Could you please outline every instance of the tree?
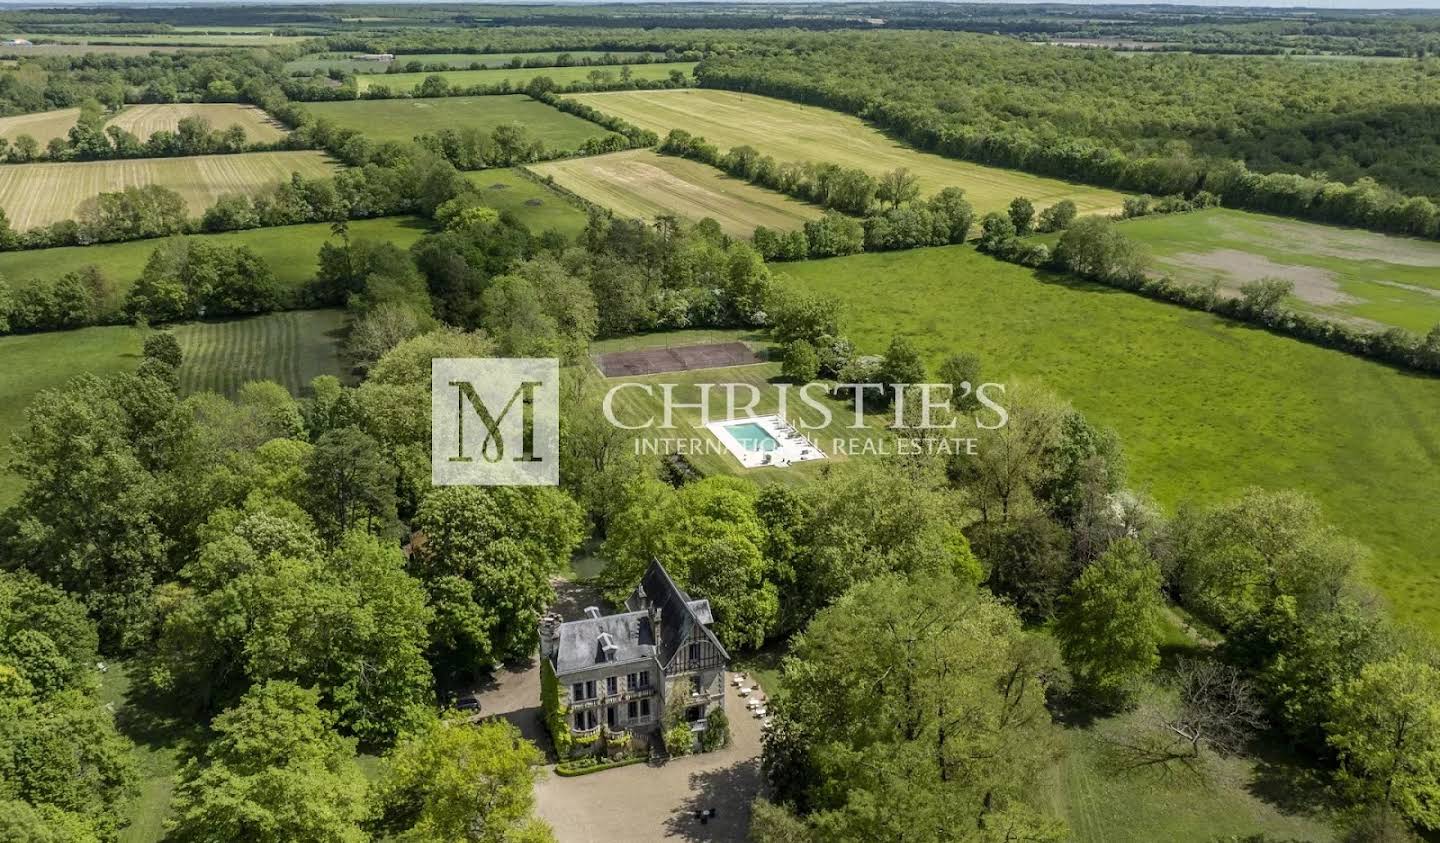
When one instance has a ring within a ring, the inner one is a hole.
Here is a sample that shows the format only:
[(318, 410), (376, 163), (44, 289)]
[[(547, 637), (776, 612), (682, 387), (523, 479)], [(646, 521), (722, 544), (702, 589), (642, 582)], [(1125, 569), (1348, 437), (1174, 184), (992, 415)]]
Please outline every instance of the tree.
[(880, 201), (889, 203), (893, 207), (897, 208), (901, 205), (911, 201), (917, 197), (919, 193), (918, 177), (905, 168), (901, 167), (881, 175), (877, 185), (876, 196)]
[(959, 244), (965, 242), (974, 219), (973, 208), (965, 198), (963, 189), (948, 186), (930, 198), (927, 205), (934, 216), (936, 224), (944, 229), (946, 243)]
[(563, 570), (582, 536), (583, 515), (578, 505), (556, 489), (540, 487), (456, 487), (437, 487), (424, 498), (415, 518), (415, 527), (424, 537), (412, 555), (411, 568), (424, 584), (436, 613), (430, 640), (437, 668), (467, 676), (490, 664), (528, 657), (538, 641), (538, 618), (554, 597), (549, 580)]
[(1029, 235), (1034, 229), (1035, 208), (1028, 198), (1018, 197), (1011, 201), (1007, 210), (1008, 216), (1014, 228), (1016, 235), (1021, 236)]
[(1037, 227), (1039, 231), (1047, 233), (1061, 231), (1069, 227), (1077, 215), (1077, 208), (1073, 200), (1065, 199), (1045, 208), (1040, 214)]
[[(890, 575), (859, 585), (833, 606), (820, 612), (797, 639), (783, 666), (786, 692), (771, 733), (789, 738), (766, 738), (763, 764), (779, 799), (799, 805), (820, 840), (991, 840), (987, 827), (1003, 818), (1035, 813), (1025, 807), (1053, 757), (1054, 733), (1043, 699), (1052, 659), (1026, 637), (1014, 612), (992, 597), (950, 577), (911, 579)], [(1057, 829), (1036, 817), (1028, 839), (1058, 840)], [(794, 743), (788, 753), (775, 752), (780, 740)], [(797, 763), (805, 772), (784, 769)]]
[(1185, 743), (1187, 753), (1191, 759), (1198, 758), (1203, 747), (1226, 756), (1242, 752), (1252, 736), (1264, 726), (1263, 710), (1250, 682), (1236, 667), (1210, 659), (1183, 659), (1176, 668), (1179, 687), (1179, 706), (1174, 714), (1164, 719), (1163, 726)]
[(1333, 720), (1328, 724), (1329, 742), (1340, 756), (1341, 780), (1360, 802), (1390, 807), (1415, 824), (1433, 830), (1440, 826), (1440, 669), (1403, 652), (1388, 659), (1365, 666), (1358, 676), (1335, 688)]
[(925, 383), (926, 371), (918, 352), (905, 336), (897, 336), (892, 339), (880, 364), (879, 377), (883, 384), (916, 384)]
[(442, 719), (432, 718), (410, 735), (387, 756), (376, 800), (379, 816), (377, 829), (398, 839), (418, 843), (446, 843), (462, 840), (478, 843), (547, 843), (555, 838), (548, 827), (533, 815), (535, 770), (545, 759), (534, 745), (521, 737), (518, 728), (503, 719), (472, 725), (462, 716)]
[(804, 340), (795, 340), (786, 346), (783, 353), (782, 376), (796, 384), (805, 384), (815, 380), (819, 373), (819, 361), (813, 346)]
[(996, 254), (1002, 254), (1011, 246), (1017, 235), (1016, 227), (1010, 217), (993, 211), (985, 215), (981, 223), (981, 234), (976, 247), (982, 251)]
[(1109, 219), (1097, 216), (1088, 216), (1075, 221), (1060, 238), (1055, 253), (1057, 261), (1071, 271), (1086, 277), (1109, 282), (1134, 283), (1144, 275), (1147, 258), (1136, 242), (1128, 238), (1116, 229)]
[(1103, 705), (1122, 702), (1136, 683), (1150, 674), (1159, 663), (1158, 645), (1161, 639), (1163, 603), (1160, 593), (1161, 580), (1159, 567), (1137, 540), (1123, 538), (1082, 572), (1061, 610), (1055, 630), (1065, 661), (1082, 687), (1098, 696)]
[(366, 815), (364, 776), (355, 762), (354, 743), (333, 733), (334, 718), (319, 707), (317, 693), (287, 682), (270, 682), (250, 690), (236, 707), (217, 716), (212, 727), (217, 736), (207, 744), (203, 764), (192, 760), (181, 773), (166, 826), (168, 841), (220, 843), (360, 843), (370, 838), (359, 827)]
[(981, 406), (976, 393), (981, 385), (981, 364), (978, 356), (970, 353), (958, 353), (947, 356), (939, 368), (938, 375), (940, 381), (951, 387), (950, 402), (956, 412), (964, 413), (973, 412)]
[(356, 428), (348, 427), (327, 432), (319, 438), (305, 465), (306, 499), (305, 504), (324, 537), (334, 544), (345, 532), (357, 527), (366, 530), (388, 529), (396, 522), (396, 470), (386, 461), (375, 439)]
[(1279, 310), (1286, 297), (1293, 293), (1294, 283), (1288, 280), (1276, 278), (1263, 278), (1255, 281), (1245, 282), (1241, 287), (1241, 305), (1247, 312), (1261, 316), (1274, 316)]
[(155, 359), (173, 368), (178, 370), (183, 361), (183, 354), (178, 340), (173, 333), (166, 331), (157, 331), (146, 337), (143, 347), (143, 357)]

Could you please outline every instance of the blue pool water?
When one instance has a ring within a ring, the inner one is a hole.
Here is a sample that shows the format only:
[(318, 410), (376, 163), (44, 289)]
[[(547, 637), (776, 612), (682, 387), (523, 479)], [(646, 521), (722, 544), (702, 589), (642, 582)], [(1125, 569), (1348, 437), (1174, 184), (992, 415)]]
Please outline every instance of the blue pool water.
[(766, 452), (776, 450), (779, 443), (765, 431), (759, 424), (751, 422), (745, 422), (725, 425), (725, 429), (749, 452)]

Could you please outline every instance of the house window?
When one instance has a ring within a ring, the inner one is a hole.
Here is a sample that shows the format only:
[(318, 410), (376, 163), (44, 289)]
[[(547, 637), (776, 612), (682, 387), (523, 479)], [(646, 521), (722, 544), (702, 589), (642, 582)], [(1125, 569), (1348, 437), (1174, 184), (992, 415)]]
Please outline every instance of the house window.
[(596, 688), (596, 684), (594, 680), (585, 681), (585, 695), (584, 699), (593, 699), (597, 697)]
[(583, 683), (576, 683), (572, 685), (572, 701), (580, 701), (584, 699), (584, 688)]
[(627, 719), (634, 722), (638, 717), (638, 701), (629, 701), (627, 709)]
[(612, 730), (616, 728), (617, 724), (617, 707), (613, 706), (608, 706), (606, 714), (607, 726)]
[(703, 706), (693, 706), (687, 709), (686, 714), (687, 722), (696, 722), (703, 718)]
[(606, 691), (608, 695), (614, 695), (618, 693), (618, 677), (608, 677), (606, 680)]
[(642, 719), (648, 719), (650, 715), (651, 704), (649, 698), (639, 700), (640, 704), (640, 715)]
[(691, 643), (688, 648), (689, 658), (690, 661), (699, 661), (701, 658), (701, 645), (698, 643)]
[(638, 689), (638, 674), (634, 673), (627, 674), (627, 689), (632, 691)]
[(701, 677), (698, 675), (690, 677), (691, 691), (692, 695), (698, 696), (701, 693), (702, 687)]
[(596, 713), (594, 709), (588, 709), (584, 711), (578, 711), (574, 713), (574, 728), (578, 731), (583, 731), (595, 728), (597, 721)]
[(639, 672), (639, 686), (641, 689), (650, 687), (650, 675), (648, 670)]
[(585, 712), (581, 711), (574, 712), (574, 728), (577, 730), (584, 730), (585, 716)]

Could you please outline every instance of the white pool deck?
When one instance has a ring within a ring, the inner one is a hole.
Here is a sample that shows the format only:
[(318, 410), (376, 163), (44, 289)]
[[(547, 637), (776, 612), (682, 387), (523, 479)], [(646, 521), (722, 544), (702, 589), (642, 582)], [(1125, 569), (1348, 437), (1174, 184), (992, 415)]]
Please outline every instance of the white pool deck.
[[(745, 468), (776, 467), (785, 467), (797, 462), (825, 459), (826, 455), (803, 434), (777, 415), (742, 417), (710, 422), (705, 426)], [(776, 448), (768, 451), (751, 451), (730, 432), (729, 427), (743, 424), (756, 424), (777, 443)]]

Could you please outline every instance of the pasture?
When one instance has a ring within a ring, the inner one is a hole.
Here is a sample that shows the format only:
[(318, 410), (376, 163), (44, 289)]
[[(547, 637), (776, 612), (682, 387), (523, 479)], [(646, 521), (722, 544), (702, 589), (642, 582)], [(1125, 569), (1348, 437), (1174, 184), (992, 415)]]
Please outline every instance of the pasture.
[(249, 105), (230, 103), (188, 103), (184, 104), (149, 104), (129, 106), (106, 123), (130, 132), (143, 140), (158, 131), (175, 131), (182, 118), (198, 117), (207, 121), (213, 129), (222, 130), (238, 124), (245, 130), (247, 141), (254, 143), (270, 143), (282, 140), (288, 134), (284, 128), (260, 109)]
[(138, 365), (145, 332), (128, 326), (86, 328), (70, 331), (0, 337), (0, 408), (0, 511), (17, 499), (23, 488), (23, 480), (10, 470), (9, 463), (13, 456), (11, 437), (24, 426), (26, 411), (35, 395), (43, 390), (62, 386), (75, 376), (86, 373), (105, 375), (132, 370)]
[(305, 108), (316, 116), (326, 118), (342, 129), (356, 129), (375, 141), (408, 141), (417, 135), (435, 132), (445, 128), (456, 129), (473, 128), (489, 131), (499, 126), (516, 122), (521, 123), (550, 148), (565, 150), (577, 148), (591, 137), (602, 137), (608, 132), (600, 126), (520, 94), (515, 95), (305, 103)]
[(987, 382), (1039, 381), (1064, 396), (1093, 421), (1118, 431), (1129, 459), (1131, 484), (1169, 508), (1186, 499), (1213, 501), (1235, 496), (1247, 487), (1294, 488), (1316, 496), (1332, 523), (1369, 547), (1373, 555), (1362, 573), (1388, 598), (1398, 618), (1440, 631), (1440, 520), (1434, 517), (1435, 478), (1440, 475), (1440, 380), (1288, 339), (1218, 317), (992, 260), (967, 247), (947, 247), (786, 264), (781, 271), (797, 289), (836, 297), (842, 308), (842, 328), (863, 353), (882, 353), (895, 334), (909, 336), (932, 368), (949, 352), (979, 353)]
[(455, 87), (492, 86), (508, 83), (512, 89), (521, 89), (533, 78), (546, 77), (561, 86), (598, 79), (612, 83), (622, 78), (622, 67), (629, 68), (632, 78), (639, 80), (661, 80), (669, 78), (672, 71), (681, 71), (688, 79), (696, 62), (677, 62), (624, 65), (603, 65), (509, 69), (453, 70), (440, 72), (390, 73), (361, 75), (357, 80), (360, 92), (383, 85), (394, 93), (409, 93), (431, 76), (439, 76)]
[[(122, 295), (139, 276), (151, 254), (163, 240), (144, 240), (86, 246), (0, 252), (0, 276), (14, 285), (32, 282), (50, 283), (67, 273), (92, 265), (98, 266), (115, 284)], [(285, 291), (294, 293), (313, 278), (318, 268), (319, 247), (332, 236), (329, 222), (191, 236), (224, 245), (249, 247), (269, 265)], [(348, 228), (351, 239), (385, 240), (406, 249), (427, 231), (426, 221), (413, 217), (388, 217), (348, 222)]]
[(1219, 278), (1223, 289), (1234, 294), (1241, 284), (1264, 277), (1282, 278), (1294, 284), (1293, 304), (1299, 309), (1369, 327), (1398, 326), (1423, 334), (1440, 321), (1440, 243), (1330, 226), (1235, 210), (1215, 208), (1191, 214), (1142, 217), (1122, 223), (1119, 230), (1145, 245), (1153, 258), (1153, 269), (1182, 281), (1203, 284)]
[(403, 68), (416, 61), (428, 66), (444, 64), (452, 69), (504, 68), (517, 58), (524, 62), (539, 60), (546, 66), (554, 66), (560, 55), (567, 55), (576, 60), (588, 59), (607, 63), (632, 61), (646, 55), (657, 61), (664, 56), (636, 51), (596, 51), (577, 50), (562, 52), (452, 53), (398, 54), (394, 63), (352, 59), (353, 53), (330, 53), (314, 55), (286, 62), (283, 69), (292, 74), (308, 74), (336, 69), (355, 74), (386, 74), (391, 66)]
[(821, 209), (729, 176), (708, 165), (643, 149), (529, 165), (530, 171), (553, 178), (557, 184), (624, 217), (651, 219), (665, 213), (696, 221), (704, 217), (714, 218), (729, 235), (748, 238), (759, 224), (784, 231), (800, 227), (805, 221), (819, 217)]
[(12, 142), (21, 135), (28, 135), (37, 141), (42, 148), (53, 138), (66, 138), (70, 129), (76, 125), (80, 114), (80, 108), (62, 109), (0, 117), (0, 137)]
[(303, 392), (313, 378), (322, 375), (344, 376), (347, 370), (341, 355), (340, 341), (346, 318), (344, 310), (328, 309), (277, 313), (224, 322), (196, 322), (176, 326), (173, 330), (185, 356), (179, 373), (181, 393), (212, 391), (232, 397), (246, 381), (271, 380), (281, 384), (297, 395)]
[(502, 212), (510, 211), (535, 234), (554, 229), (571, 240), (584, 229), (588, 219), (587, 214), (561, 194), (524, 176), (514, 168), (474, 171), (466, 174), (467, 178), (479, 188), (486, 204)]
[(967, 162), (919, 151), (892, 139), (853, 116), (826, 109), (756, 95), (708, 89), (685, 89), (574, 94), (572, 98), (663, 136), (676, 127), (705, 138), (723, 150), (748, 144), (780, 163), (814, 161), (859, 168), (876, 175), (904, 166), (917, 176), (923, 196), (947, 187), (961, 187), (978, 213), (1004, 209), (1016, 196), (1026, 196), (1041, 208), (1068, 197), (1084, 213), (1118, 211), (1123, 201), (1121, 193)]
[(115, 192), (130, 186), (158, 184), (179, 192), (193, 214), (199, 214), (224, 194), (241, 193), (255, 194), (289, 178), (294, 171), (311, 178), (328, 175), (334, 169), (328, 158), (317, 151), (267, 152), (169, 158), (79, 162), (19, 164), (0, 167), (0, 208), (4, 209), (15, 229), (22, 231), (75, 217), (81, 205), (102, 192)]

